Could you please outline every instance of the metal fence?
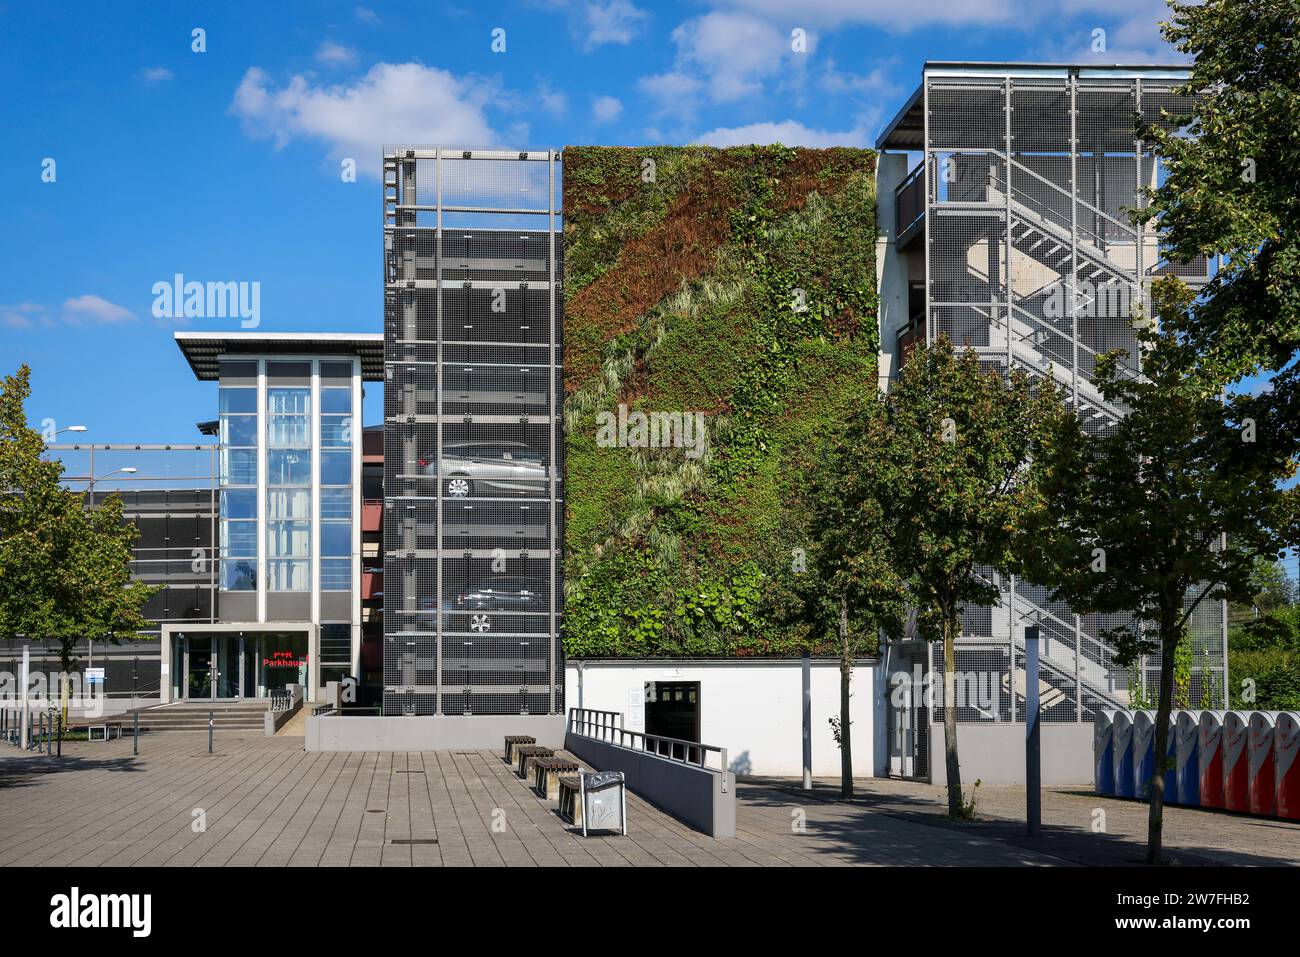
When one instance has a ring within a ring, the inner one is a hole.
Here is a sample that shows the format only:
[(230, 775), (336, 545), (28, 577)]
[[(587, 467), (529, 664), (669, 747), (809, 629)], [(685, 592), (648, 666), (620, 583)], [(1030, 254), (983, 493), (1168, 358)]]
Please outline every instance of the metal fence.
[[(648, 734), (623, 728), (622, 713), (572, 707), (569, 711), (568, 732), (628, 749), (650, 754), (708, 770), (729, 771), (727, 748), (664, 736)], [(710, 761), (710, 755), (717, 755), (717, 767)], [(723, 792), (727, 790), (725, 772), (723, 777)]]
[(560, 637), (563, 443), (558, 424), (562, 397), (562, 245), (558, 207), (560, 153), (396, 147), (384, 154), (385, 452), (383, 713), (387, 714), (563, 714), (563, 670)]

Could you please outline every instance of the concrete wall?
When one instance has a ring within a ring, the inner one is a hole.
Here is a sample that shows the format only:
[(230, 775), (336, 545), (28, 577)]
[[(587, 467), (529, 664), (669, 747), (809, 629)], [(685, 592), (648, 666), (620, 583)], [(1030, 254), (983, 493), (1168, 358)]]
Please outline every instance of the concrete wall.
[[(569, 706), (620, 712), (629, 730), (644, 731), (644, 683), (656, 681), (700, 681), (701, 742), (727, 748), (731, 772), (740, 775), (799, 776), (802, 772), (802, 672), (800, 659), (702, 661), (701, 660), (638, 660), (568, 661), (566, 671), (566, 701)], [(855, 667), (851, 684), (852, 746), (855, 776), (865, 777), (887, 773), (883, 678), (875, 660), (863, 660)], [(839, 714), (839, 662), (814, 659), (811, 669), (813, 774), (819, 776), (839, 776), (840, 756), (828, 719)]]
[(576, 734), (567, 734), (564, 747), (581, 760), (602, 771), (622, 771), (629, 791), (691, 826), (715, 838), (735, 837), (735, 777), (733, 773), (708, 770)]
[[(985, 784), (1023, 784), (1025, 780), (1025, 725), (1021, 723), (958, 724), (958, 751), (963, 788), (968, 790), (978, 778)], [(1041, 780), (1044, 785), (1091, 785), (1093, 777), (1093, 727), (1091, 723), (1040, 723)], [(944, 757), (944, 732), (942, 724), (934, 724), (930, 730), (932, 783), (946, 786), (947, 778)]]
[(538, 744), (558, 749), (563, 745), (566, 718), (562, 715), (493, 716), (366, 716), (315, 715), (305, 718), (305, 751), (373, 751), (377, 752), (502, 749), (505, 734), (530, 734), (536, 738)]

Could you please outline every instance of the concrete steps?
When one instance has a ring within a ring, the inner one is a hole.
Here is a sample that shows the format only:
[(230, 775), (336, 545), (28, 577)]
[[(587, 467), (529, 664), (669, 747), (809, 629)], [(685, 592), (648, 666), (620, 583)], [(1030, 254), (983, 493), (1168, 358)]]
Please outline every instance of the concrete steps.
[[(264, 730), (264, 717), (268, 709), (267, 703), (211, 703), (192, 704), (188, 703), (142, 709), (139, 713), (141, 730), (152, 733), (174, 731), (202, 732), (207, 730), (210, 711), (217, 731), (253, 731), (260, 732)], [(132, 721), (132, 715), (123, 715), (124, 726)]]

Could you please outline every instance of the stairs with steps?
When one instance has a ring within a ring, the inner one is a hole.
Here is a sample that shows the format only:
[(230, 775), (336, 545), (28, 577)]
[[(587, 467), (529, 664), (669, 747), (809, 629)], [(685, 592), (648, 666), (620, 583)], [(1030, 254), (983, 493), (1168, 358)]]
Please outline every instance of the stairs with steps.
[[(264, 717), (270, 705), (267, 701), (235, 702), (184, 702), (147, 708), (139, 710), (141, 730), (149, 732), (188, 731), (207, 731), (209, 712), (213, 715), (215, 731), (263, 732), (264, 728)], [(124, 720), (131, 720), (128, 714)]]

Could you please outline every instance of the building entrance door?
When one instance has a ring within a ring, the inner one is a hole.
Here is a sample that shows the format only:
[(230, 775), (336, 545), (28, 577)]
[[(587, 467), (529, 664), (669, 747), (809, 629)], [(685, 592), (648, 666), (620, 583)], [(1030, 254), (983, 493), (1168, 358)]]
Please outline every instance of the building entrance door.
[(190, 635), (185, 638), (186, 678), (185, 697), (190, 700), (238, 699), (242, 697), (242, 653), (243, 637), (236, 635)]

